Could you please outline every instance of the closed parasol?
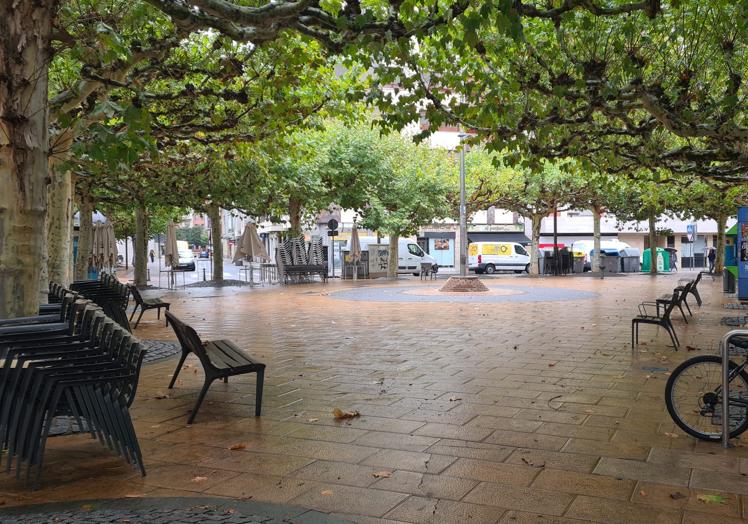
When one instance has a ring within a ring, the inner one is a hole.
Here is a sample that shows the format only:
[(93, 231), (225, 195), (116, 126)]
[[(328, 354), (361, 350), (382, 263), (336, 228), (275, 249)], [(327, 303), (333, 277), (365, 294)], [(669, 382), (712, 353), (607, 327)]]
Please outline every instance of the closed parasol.
[(173, 222), (169, 222), (167, 228), (164, 250), (165, 261), (166, 265), (176, 269), (179, 263), (179, 257), (176, 234), (176, 226)]
[(353, 279), (357, 280), (358, 269), (358, 265), (361, 259), (361, 246), (358, 231), (355, 222), (352, 229), (350, 242), (351, 246), (350, 251), (350, 260), (354, 263), (355, 267), (353, 274)]
[(255, 223), (250, 223), (246, 225), (243, 233), (239, 240), (233, 260), (235, 263), (242, 259), (246, 259), (250, 261), (257, 260), (270, 260), (266, 248), (260, 238)]
[(114, 267), (118, 252), (117, 251), (116, 240), (112, 223), (95, 222), (93, 225), (92, 246), (92, 258), (94, 267), (99, 270)]

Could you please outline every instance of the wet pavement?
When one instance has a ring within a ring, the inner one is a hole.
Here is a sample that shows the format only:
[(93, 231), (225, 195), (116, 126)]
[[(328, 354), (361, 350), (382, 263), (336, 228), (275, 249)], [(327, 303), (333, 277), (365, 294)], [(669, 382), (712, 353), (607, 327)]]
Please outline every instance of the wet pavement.
[[(672, 290), (681, 275), (634, 275), (615, 279), (510, 277), (486, 279), (488, 287), (520, 292), (495, 292), (495, 298), (535, 295), (540, 300), (430, 300), (434, 283), (417, 281), (311, 284), (252, 288), (192, 289), (160, 294), (172, 304), (171, 310), (207, 339), (229, 338), (267, 365), (262, 418), (254, 418), (254, 375), (214, 383), (193, 425), (185, 424), (204, 377), (196, 358), (189, 358), (173, 390), (166, 389), (177, 359), (146, 365), (132, 410), (148, 473), (145, 479), (83, 434), (50, 439), (40, 491), (33, 492), (4, 473), (0, 480), (0, 503), (6, 506), (97, 498), (225, 497), (231, 501), (258, 501), (304, 508), (359, 523), (488, 522), (736, 522), (748, 514), (748, 450), (738, 441), (733, 449), (695, 440), (676, 428), (666, 411), (662, 392), (671, 369), (688, 357), (716, 351), (718, 338), (730, 328), (719, 321), (736, 313), (725, 309), (720, 280), (703, 279), (699, 287), (706, 304), (686, 324), (674, 318), (683, 349), (674, 352), (664, 331), (643, 327), (639, 350), (630, 349), (630, 323), (639, 303)], [(174, 340), (172, 332), (148, 312), (135, 334), (143, 339)], [(358, 418), (337, 422), (331, 412), (335, 408), (360, 411)]]

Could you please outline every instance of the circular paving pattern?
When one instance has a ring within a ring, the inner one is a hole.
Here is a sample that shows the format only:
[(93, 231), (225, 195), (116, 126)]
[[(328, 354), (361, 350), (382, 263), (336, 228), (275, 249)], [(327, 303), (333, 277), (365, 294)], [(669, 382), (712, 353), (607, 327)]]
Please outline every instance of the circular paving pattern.
[(564, 288), (524, 286), (520, 285), (488, 285), (490, 291), (478, 293), (442, 293), (438, 291), (440, 286), (422, 286), (394, 287), (366, 287), (343, 290), (329, 293), (330, 298), (345, 300), (381, 302), (451, 302), (474, 303), (521, 302), (538, 302), (588, 299), (598, 297), (597, 293)]
[(144, 365), (166, 359), (181, 352), (181, 347), (177, 342), (160, 340), (146, 339), (140, 341), (141, 347), (147, 351), (144, 357)]
[(134, 499), (98, 500), (14, 508), (0, 512), (0, 523), (27, 524), (53, 523), (62, 524), (101, 523), (147, 523), (170, 524), (199, 523), (204, 524), (286, 524), (297, 523), (344, 524), (349, 522), (320, 512), (291, 506), (244, 501), (233, 501), (225, 499), (142, 498)]

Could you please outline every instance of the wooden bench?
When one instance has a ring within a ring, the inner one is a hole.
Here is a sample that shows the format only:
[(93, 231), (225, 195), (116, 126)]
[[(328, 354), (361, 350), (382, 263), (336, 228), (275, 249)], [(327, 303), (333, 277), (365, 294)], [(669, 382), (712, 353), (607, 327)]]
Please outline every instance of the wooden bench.
[[(129, 319), (131, 322), (139, 306), (141, 309), (140, 314), (133, 328), (136, 329), (145, 311), (153, 309), (157, 309), (157, 319), (160, 319), (160, 309), (165, 308), (167, 312), (169, 311), (170, 303), (164, 302), (160, 298), (144, 299), (135, 285), (130, 285), (129, 287), (136, 304)], [(168, 316), (167, 318), (167, 326), (168, 324)]]
[(252, 373), (257, 373), (255, 415), (260, 417), (261, 411), (265, 365), (245, 353), (232, 342), (226, 339), (203, 342), (193, 328), (183, 322), (167, 310), (166, 314), (167, 322), (172, 326), (181, 346), (182, 354), (168, 388), (172, 389), (189, 353), (194, 353), (202, 364), (205, 374), (205, 381), (196, 403), (188, 420), (188, 424), (192, 424), (210, 386), (217, 379), (222, 379), (228, 383), (228, 377)]

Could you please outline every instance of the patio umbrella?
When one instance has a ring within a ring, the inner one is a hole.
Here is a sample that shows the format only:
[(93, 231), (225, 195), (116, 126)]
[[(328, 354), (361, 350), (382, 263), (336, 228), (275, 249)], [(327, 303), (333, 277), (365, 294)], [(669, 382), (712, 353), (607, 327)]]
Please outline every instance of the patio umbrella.
[(250, 260), (257, 259), (270, 260), (266, 249), (257, 231), (256, 224), (250, 223), (245, 226), (244, 231), (238, 242), (236, 252), (233, 260), (236, 262), (243, 258)]
[[(243, 248), (243, 242), (244, 234), (239, 237), (236, 243), (234, 254), (232, 260), (233, 263), (235, 264), (246, 257)], [(246, 233), (246, 226), (245, 231)]]
[(114, 267), (118, 252), (117, 251), (116, 240), (113, 225), (110, 223), (95, 222), (93, 226), (92, 253), (95, 267), (100, 270), (104, 268), (109, 268)]
[(168, 224), (167, 228), (164, 251), (166, 265), (175, 268), (178, 266), (179, 258), (176, 235), (176, 226), (171, 220)]
[(355, 222), (354, 223), (351, 234), (350, 245), (350, 256), (351, 260), (355, 265), (353, 276), (353, 280), (357, 280), (358, 264), (361, 258), (361, 248), (358, 231)]

